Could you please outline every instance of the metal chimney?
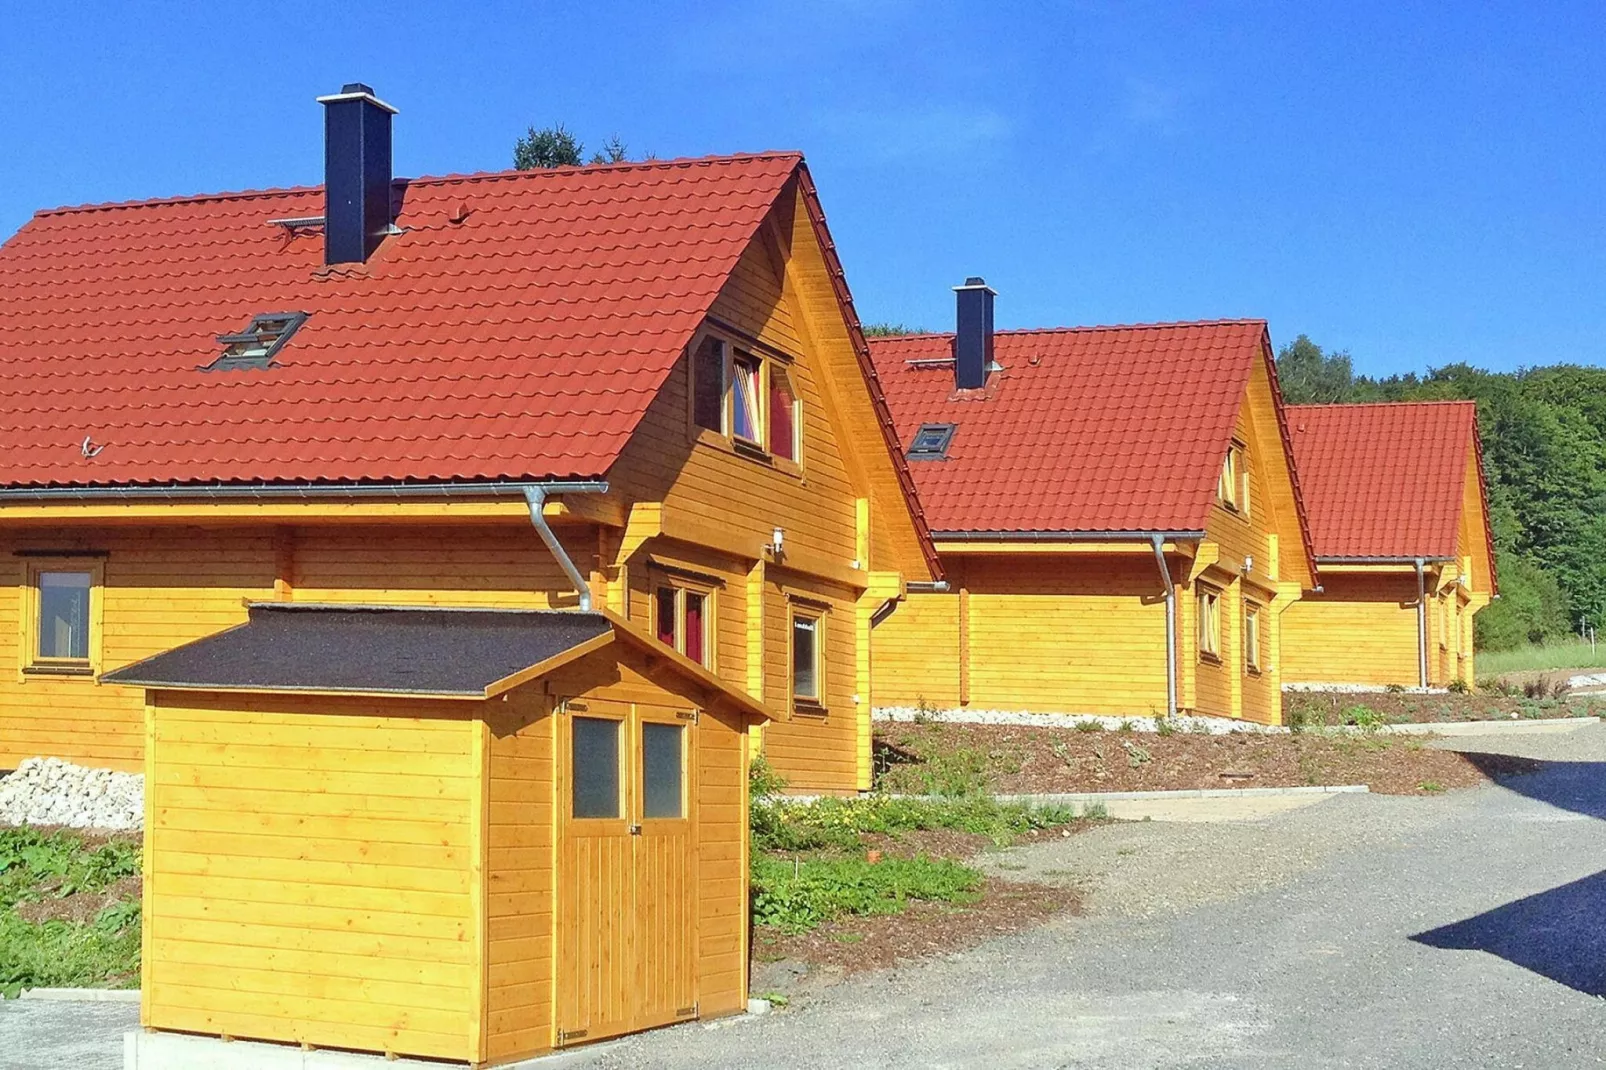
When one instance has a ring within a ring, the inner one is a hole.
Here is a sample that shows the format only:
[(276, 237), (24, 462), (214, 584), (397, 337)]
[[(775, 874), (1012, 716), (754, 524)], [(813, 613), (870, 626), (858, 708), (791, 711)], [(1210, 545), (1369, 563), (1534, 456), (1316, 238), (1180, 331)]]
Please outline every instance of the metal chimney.
[(325, 167), (325, 264), (364, 263), (389, 233), (391, 226), (391, 185), (392, 177), (391, 118), (396, 109), (378, 99), (369, 85), (348, 82), (339, 93), (317, 98), (325, 107), (326, 148)]
[(957, 389), (979, 389), (985, 385), (989, 368), (993, 365), (994, 349), (994, 301), (996, 294), (981, 277), (968, 277), (963, 285), (954, 287), (956, 295), (955, 382)]

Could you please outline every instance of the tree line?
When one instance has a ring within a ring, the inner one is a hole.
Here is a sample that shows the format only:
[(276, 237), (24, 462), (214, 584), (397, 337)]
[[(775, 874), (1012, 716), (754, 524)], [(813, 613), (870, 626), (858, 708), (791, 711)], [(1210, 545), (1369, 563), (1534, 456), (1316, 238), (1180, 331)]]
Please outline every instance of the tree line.
[(1279, 380), (1290, 403), (1321, 403), (1430, 400), (1476, 401), (1487, 477), (1501, 597), (1476, 617), (1477, 644), (1482, 649), (1501, 649), (1563, 637), (1585, 623), (1599, 627), (1606, 619), (1606, 368), (1559, 364), (1498, 374), (1458, 362), (1418, 373), (1376, 378), (1355, 374), (1348, 352), (1328, 352), (1303, 334), (1278, 352)]

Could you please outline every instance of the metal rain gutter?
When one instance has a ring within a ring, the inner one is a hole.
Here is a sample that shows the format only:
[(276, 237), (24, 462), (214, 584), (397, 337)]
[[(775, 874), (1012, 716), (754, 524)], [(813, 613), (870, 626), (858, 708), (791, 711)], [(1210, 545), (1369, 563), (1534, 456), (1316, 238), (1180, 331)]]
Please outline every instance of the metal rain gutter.
[(586, 612), (592, 610), (592, 598), (588, 584), (544, 517), (544, 505), (550, 493), (606, 493), (610, 486), (605, 482), (576, 482), (569, 483), (524, 484), (522, 491), (529, 508), (530, 516), (533, 525), (569, 579), (579, 597), (579, 609)]
[(1417, 580), (1418, 592), (1417, 614), (1418, 620), (1419, 686), (1425, 688), (1429, 686), (1427, 615), (1425, 599), (1425, 558), (1416, 558), (1413, 563)]
[(1167, 706), (1168, 717), (1175, 717), (1178, 711), (1176, 635), (1176, 601), (1175, 588), (1163, 550), (1165, 536), (1155, 533), (1151, 538), (1151, 543), (1164, 585), (1166, 610), (1166, 650)]
[(1157, 538), (1163, 541), (1185, 541), (1202, 540), (1206, 533), (1202, 531), (1176, 531), (1172, 532), (1132, 531), (969, 531), (932, 531), (933, 539), (939, 541), (959, 541), (963, 540), (984, 541), (1150, 541)]
[(558, 482), (533, 484), (527, 481), (483, 481), (479, 482), (385, 483), (284, 483), (136, 486), (40, 487), (0, 488), (0, 502), (30, 501), (247, 500), (251, 501), (374, 498), (412, 499), (438, 497), (452, 498), (521, 495), (527, 486), (544, 486), (552, 491), (591, 492), (597, 487), (607, 490), (606, 482)]

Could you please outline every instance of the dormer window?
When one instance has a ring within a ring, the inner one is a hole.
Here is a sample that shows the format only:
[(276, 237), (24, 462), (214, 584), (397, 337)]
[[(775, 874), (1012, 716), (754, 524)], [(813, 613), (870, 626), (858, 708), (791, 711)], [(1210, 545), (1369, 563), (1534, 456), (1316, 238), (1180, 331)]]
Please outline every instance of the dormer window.
[(940, 460), (945, 459), (957, 425), (950, 423), (931, 423), (921, 425), (912, 438), (907, 453), (908, 460)]
[(242, 333), (218, 336), (217, 341), (225, 347), (224, 352), (205, 370), (267, 369), (275, 355), (309, 316), (304, 312), (262, 314), (256, 315)]

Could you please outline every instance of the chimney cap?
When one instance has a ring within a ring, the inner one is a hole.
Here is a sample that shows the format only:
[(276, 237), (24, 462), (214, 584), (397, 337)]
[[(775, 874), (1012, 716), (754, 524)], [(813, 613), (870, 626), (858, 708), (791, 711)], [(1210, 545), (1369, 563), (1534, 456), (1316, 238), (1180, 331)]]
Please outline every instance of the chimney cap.
[(983, 278), (979, 276), (969, 276), (962, 285), (951, 287), (955, 292), (980, 289), (991, 293), (996, 297), (997, 291), (988, 286)]
[(399, 110), (376, 97), (373, 89), (364, 83), (354, 82), (344, 84), (339, 93), (317, 97), (316, 102), (326, 105), (350, 100), (364, 100), (392, 114), (397, 114)]

